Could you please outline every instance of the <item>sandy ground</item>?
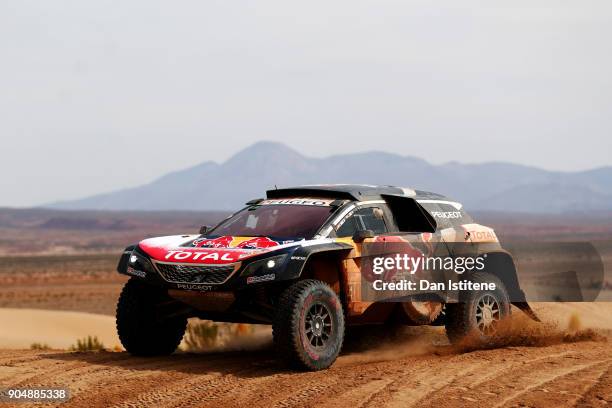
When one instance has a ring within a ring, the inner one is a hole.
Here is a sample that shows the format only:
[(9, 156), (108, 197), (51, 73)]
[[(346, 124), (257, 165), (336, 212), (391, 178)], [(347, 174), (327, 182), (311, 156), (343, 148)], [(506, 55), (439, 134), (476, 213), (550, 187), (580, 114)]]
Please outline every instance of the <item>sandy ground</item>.
[[(64, 259), (46, 273), (39, 268), (47, 262), (33, 262), (28, 269), (19, 264), (0, 274), (0, 309), (0, 338), (0, 389), (10, 387), (69, 387), (73, 397), (60, 407), (237, 407), (241, 406), (262, 407), (319, 406), (349, 407), (470, 406), (525, 406), (548, 407), (584, 406), (603, 407), (612, 405), (612, 303), (541, 303), (532, 305), (546, 323), (533, 325), (517, 310), (503, 342), (486, 351), (472, 346), (450, 347), (442, 328), (424, 327), (395, 329), (380, 327), (349, 331), (341, 356), (331, 369), (316, 373), (296, 372), (286, 369), (275, 360), (269, 329), (258, 331), (256, 338), (246, 338), (231, 342), (224, 348), (201, 354), (177, 353), (169, 357), (148, 359), (132, 357), (124, 352), (75, 353), (63, 350), (33, 351), (28, 348), (34, 341), (65, 349), (86, 335), (96, 335), (109, 349), (117, 345), (114, 323), (114, 309), (124, 278), (114, 274), (108, 265), (112, 261), (101, 258), (84, 277), (80, 274), (83, 264)], [(0, 403), (0, 407), (55, 406), (59, 404)], [(587, 328), (596, 328), (599, 332), (579, 331)]]
[(105, 283), (79, 283), (32, 285), (23, 284), (13, 285), (0, 285), (0, 308), (17, 308), (76, 311), (114, 316), (118, 297), (124, 283), (103, 282)]
[(593, 303), (589, 302), (577, 303), (572, 302), (558, 303), (544, 302), (546, 303), (531, 303), (534, 310), (543, 321), (550, 322), (556, 322), (559, 327), (566, 327), (573, 315), (577, 317), (582, 328), (590, 328), (603, 329), (606, 331), (612, 331), (612, 302), (597, 302)]
[(8, 309), (0, 309), (0, 348), (29, 348), (32, 343), (41, 343), (55, 349), (67, 349), (79, 339), (89, 336), (96, 336), (107, 348), (113, 348), (121, 344), (116, 333), (115, 320), (113, 316), (76, 312), (39, 310), (33, 309)]
[[(69, 387), (73, 397), (61, 407), (241, 407), (333, 406), (338, 407), (396, 407), (419, 406), (443, 407), (464, 406), (532, 406), (551, 407), (580, 406), (605, 406), (612, 402), (612, 348), (608, 342), (554, 343), (545, 347), (511, 347), (462, 353), (450, 352), (444, 347), (422, 354), (413, 355), (406, 351), (383, 353), (375, 351), (343, 355), (331, 369), (322, 372), (296, 373), (279, 368), (271, 351), (217, 353), (206, 355), (177, 354), (170, 357), (149, 359), (131, 357), (123, 353), (78, 353), (19, 351), (0, 351), (0, 384), (13, 387), (58, 386)], [(41, 406), (19, 403), (12, 406)]]
[[(0, 387), (64, 386), (71, 390), (72, 398), (61, 407), (140, 407), (144, 406), (167, 407), (236, 407), (240, 406), (265, 407), (311, 406), (315, 405), (340, 407), (473, 406), (538, 406), (545, 407), (588, 406), (602, 407), (612, 403), (612, 343), (601, 336), (588, 331), (569, 334), (565, 326), (573, 314), (583, 326), (591, 326), (591, 320), (606, 333), (612, 326), (612, 303), (597, 304), (539, 304), (535, 307), (548, 321), (542, 325), (533, 324), (518, 315), (509, 331), (508, 342), (492, 349), (459, 348), (448, 345), (442, 328), (421, 327), (385, 332), (385, 328), (350, 333), (343, 353), (331, 369), (314, 373), (291, 372), (277, 363), (269, 343), (264, 341), (251, 351), (219, 351), (203, 354), (178, 353), (166, 358), (134, 358), (123, 352), (74, 353), (61, 351), (0, 350)], [(38, 324), (37, 334), (52, 334), (61, 319), (69, 321), (79, 314), (49, 312), (46, 325)], [(86, 314), (90, 321), (80, 323), (108, 328), (110, 317), (95, 319)], [(24, 314), (23, 319), (45, 315), (30, 311), (10, 311)], [(41, 405), (18, 403), (20, 407)]]

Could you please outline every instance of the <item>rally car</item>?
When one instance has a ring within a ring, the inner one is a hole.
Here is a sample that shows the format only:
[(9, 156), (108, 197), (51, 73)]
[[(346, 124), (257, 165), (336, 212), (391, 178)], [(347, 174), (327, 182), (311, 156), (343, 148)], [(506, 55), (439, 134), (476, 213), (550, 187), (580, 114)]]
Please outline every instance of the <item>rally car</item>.
[[(458, 202), (438, 194), (400, 187), (360, 185), (317, 185), (269, 190), (265, 199), (255, 199), (214, 227), (202, 227), (199, 234), (151, 238), (124, 249), (117, 271), (131, 277), (121, 293), (117, 307), (117, 330), (123, 346), (133, 355), (146, 356), (166, 355), (174, 352), (183, 337), (189, 317), (225, 322), (272, 324), (275, 346), (281, 359), (303, 369), (316, 370), (330, 367), (342, 348), (346, 326), (398, 322), (414, 325), (445, 324), (450, 342), (456, 342), (472, 332), (484, 340), (494, 335), (497, 322), (510, 314), (511, 303), (536, 318), (526, 302), (517, 280), (512, 257), (502, 249), (493, 229), (475, 223)], [(475, 282), (495, 282), (495, 290), (420, 294), (418, 296), (380, 299), (369, 295), (366, 283), (372, 278), (370, 257), (376, 252), (398, 242), (414, 253), (459, 256), (463, 248), (478, 248), (478, 254), (485, 254), (483, 269), (466, 271), (461, 276)], [(464, 247), (452, 247), (458, 242)]]

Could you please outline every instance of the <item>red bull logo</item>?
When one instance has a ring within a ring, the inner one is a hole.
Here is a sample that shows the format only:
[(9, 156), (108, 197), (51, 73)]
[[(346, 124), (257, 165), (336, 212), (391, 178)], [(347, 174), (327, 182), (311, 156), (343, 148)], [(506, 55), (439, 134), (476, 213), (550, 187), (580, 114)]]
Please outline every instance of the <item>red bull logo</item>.
[(267, 237), (258, 237), (244, 241), (237, 245), (237, 248), (252, 249), (269, 248), (274, 247), (279, 245), (279, 243)]
[(206, 238), (202, 239), (198, 239), (193, 242), (193, 246), (197, 247), (206, 248), (226, 248), (230, 247), (232, 242), (234, 238), (231, 236), (223, 236), (218, 238), (208, 239)]
[(280, 245), (280, 243), (267, 237), (244, 237), (222, 236), (215, 238), (201, 238), (194, 241), (192, 246), (202, 248), (230, 248), (253, 249), (261, 249), (274, 247)]

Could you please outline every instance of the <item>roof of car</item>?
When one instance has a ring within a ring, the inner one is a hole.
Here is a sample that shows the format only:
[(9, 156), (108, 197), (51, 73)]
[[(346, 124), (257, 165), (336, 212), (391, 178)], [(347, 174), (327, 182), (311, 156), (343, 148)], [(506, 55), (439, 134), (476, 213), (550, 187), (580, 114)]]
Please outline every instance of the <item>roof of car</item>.
[(407, 188), (384, 185), (341, 184), (322, 184), (320, 185), (305, 185), (293, 187), (272, 189), (267, 191), (267, 198), (271, 199), (276, 198), (283, 198), (303, 196), (311, 196), (340, 199), (344, 199), (362, 201), (376, 199), (380, 199), (382, 195), (402, 195), (419, 199), (442, 199), (446, 198), (440, 194)]

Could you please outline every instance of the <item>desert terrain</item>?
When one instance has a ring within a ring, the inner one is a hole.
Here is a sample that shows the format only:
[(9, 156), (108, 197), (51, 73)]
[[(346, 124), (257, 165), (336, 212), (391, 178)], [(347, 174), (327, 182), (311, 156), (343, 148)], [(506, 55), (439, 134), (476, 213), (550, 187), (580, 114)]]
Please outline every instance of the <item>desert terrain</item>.
[[(326, 406), (345, 407), (468, 406), (527, 406), (550, 407), (581, 406), (604, 407), (612, 402), (612, 303), (540, 303), (532, 305), (545, 322), (533, 323), (515, 309), (502, 340), (484, 350), (467, 343), (458, 347), (450, 346), (441, 327), (386, 327), (353, 329), (347, 336), (341, 356), (331, 369), (316, 373), (294, 372), (283, 367), (274, 359), (269, 328), (261, 327), (237, 339), (203, 352), (181, 351), (169, 357), (148, 359), (131, 357), (117, 346), (113, 315), (117, 296), (126, 279), (113, 271), (122, 248), (144, 236), (195, 231), (202, 222), (205, 214), (153, 215), (103, 214), (61, 212), (0, 215), (0, 388), (69, 387), (72, 397), (61, 407), (151, 407)], [(502, 237), (518, 238), (531, 232), (551, 237), (555, 233), (562, 238), (567, 231), (563, 220), (548, 220), (546, 226), (533, 231), (533, 222), (518, 223), (516, 218), (486, 215)], [(567, 223), (577, 237), (608, 240), (612, 237), (609, 220)], [(96, 336), (104, 345), (104, 351), (86, 352), (69, 351), (70, 346), (85, 336)], [(0, 402), (0, 406), (57, 406), (53, 404)], [(41, 349), (30, 349), (35, 342)], [(27, 243), (36, 237), (34, 246)]]
[[(256, 350), (220, 351), (199, 354), (179, 353), (169, 357), (148, 359), (131, 357), (125, 353), (107, 351), (83, 353), (50, 350), (42, 351), (4, 349), (0, 351), (0, 384), (5, 387), (69, 387), (73, 397), (61, 407), (139, 407), (144, 406), (167, 407), (233, 407), (248, 406), (259, 407), (320, 406), (353, 407), (358, 406), (379, 407), (429, 406), (434, 407), (471, 406), (527, 406), (550, 407), (581, 406), (607, 406), (612, 399), (612, 347), (606, 339), (587, 331), (572, 336), (549, 332), (520, 334), (498, 348), (483, 350), (455, 349), (447, 345), (440, 329), (420, 328), (394, 335), (391, 341), (379, 331), (373, 338), (363, 334), (348, 341), (344, 352), (331, 369), (312, 373), (293, 372), (278, 366), (268, 344)], [(42, 406), (38, 404), (18, 403), (13, 406)], [(370, 342), (361, 343), (364, 337)]]

